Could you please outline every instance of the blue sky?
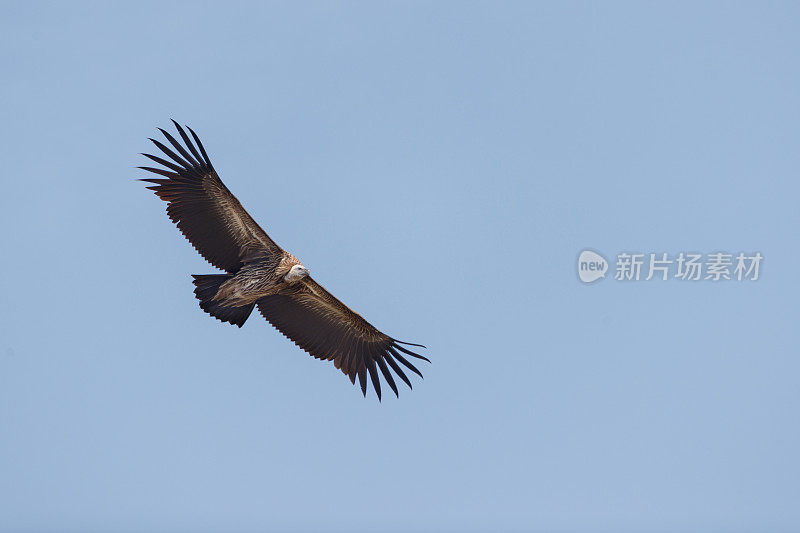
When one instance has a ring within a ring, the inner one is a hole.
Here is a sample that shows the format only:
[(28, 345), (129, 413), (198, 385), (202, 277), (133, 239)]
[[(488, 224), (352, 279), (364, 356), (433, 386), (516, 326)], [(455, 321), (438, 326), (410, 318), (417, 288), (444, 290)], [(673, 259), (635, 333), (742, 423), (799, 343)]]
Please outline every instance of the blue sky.
[[(800, 41), (796, 3), (435, 3), (173, 4), (41, 3), (6, 2), (0, 9), (0, 141), (3, 163), (0, 367), (0, 531), (548, 531), (797, 531), (800, 526), (800, 360), (798, 356)], [(389, 335), (426, 344), (432, 363), (401, 397), (365, 398), (332, 365), (313, 360), (254, 315), (241, 330), (212, 320), (197, 307), (189, 274), (214, 272), (167, 221), (163, 204), (137, 181), (148, 140), (173, 117), (197, 130), (224, 181), (277, 242), (298, 256), (325, 287)], [(612, 258), (619, 252), (760, 252), (765, 259), (757, 282), (601, 281), (585, 286), (576, 277), (576, 257), (586, 247)]]

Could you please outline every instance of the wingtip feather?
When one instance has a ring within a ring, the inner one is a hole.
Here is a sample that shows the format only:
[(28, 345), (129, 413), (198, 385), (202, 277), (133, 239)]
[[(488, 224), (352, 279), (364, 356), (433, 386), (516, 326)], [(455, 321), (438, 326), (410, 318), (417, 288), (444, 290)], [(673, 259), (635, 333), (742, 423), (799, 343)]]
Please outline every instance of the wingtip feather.
[(394, 347), (409, 355), (426, 361), (431, 364), (431, 361), (426, 357), (411, 351), (396, 344), (395, 343)]

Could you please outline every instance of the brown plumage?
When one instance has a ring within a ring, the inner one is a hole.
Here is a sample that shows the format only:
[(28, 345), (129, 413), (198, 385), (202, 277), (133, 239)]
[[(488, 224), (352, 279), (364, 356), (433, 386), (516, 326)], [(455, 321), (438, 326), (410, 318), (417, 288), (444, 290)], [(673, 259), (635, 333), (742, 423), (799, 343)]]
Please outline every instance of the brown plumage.
[(241, 327), (255, 308), (279, 331), (315, 358), (332, 361), (354, 383), (357, 376), (362, 392), (366, 396), (368, 375), (379, 400), (381, 396), (379, 373), (397, 396), (398, 390), (391, 370), (411, 388), (411, 383), (401, 367), (423, 376), (403, 355), (430, 360), (400, 345), (423, 346), (399, 341), (383, 333), (333, 296), (309, 276), (308, 272), (298, 259), (278, 246), (245, 210), (236, 198), (221, 181), (197, 135), (187, 127), (194, 143), (179, 124), (173, 120), (183, 145), (165, 130), (160, 129), (173, 150), (154, 139), (150, 139), (168, 159), (148, 154), (141, 154), (165, 168), (138, 167), (163, 177), (143, 180), (155, 185), (147, 187), (168, 204), (167, 211), (170, 218), (199, 253), (215, 267), (224, 270), (226, 274), (194, 275), (195, 293), (203, 310), (218, 319)]

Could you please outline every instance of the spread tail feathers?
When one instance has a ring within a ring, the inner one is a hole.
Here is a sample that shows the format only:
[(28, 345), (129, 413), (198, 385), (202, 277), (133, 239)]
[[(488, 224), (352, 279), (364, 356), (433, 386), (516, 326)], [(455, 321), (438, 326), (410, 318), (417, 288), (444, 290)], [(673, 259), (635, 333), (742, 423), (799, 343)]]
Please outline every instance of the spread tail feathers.
[(253, 310), (255, 303), (240, 307), (228, 307), (213, 299), (219, 289), (221, 284), (230, 279), (231, 275), (214, 275), (193, 275), (195, 288), (194, 292), (200, 303), (200, 307), (206, 312), (212, 316), (222, 321), (237, 325), (239, 328), (243, 325)]

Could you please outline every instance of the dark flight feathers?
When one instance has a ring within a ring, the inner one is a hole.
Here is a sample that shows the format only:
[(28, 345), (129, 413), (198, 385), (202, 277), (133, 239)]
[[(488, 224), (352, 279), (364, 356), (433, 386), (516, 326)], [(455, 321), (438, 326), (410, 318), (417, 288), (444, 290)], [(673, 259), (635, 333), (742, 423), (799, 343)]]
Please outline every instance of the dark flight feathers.
[(410, 381), (396, 361), (421, 377), (421, 372), (398, 352), (403, 352), (414, 357), (428, 361), (428, 359), (402, 347), (400, 342), (380, 332), (359, 315), (340, 302), (312, 279), (307, 277), (292, 293), (267, 296), (257, 301), (258, 310), (270, 323), (301, 348), (316, 358), (333, 361), (335, 366), (348, 376), (353, 384), (358, 375), (362, 392), (366, 394), (367, 385), (366, 378), (368, 373), (379, 399), (381, 392), (378, 368), (394, 394), (398, 395), (398, 390), (387, 365), (411, 388)]
[(194, 131), (188, 128), (197, 145), (196, 149), (181, 126), (174, 123), (191, 154), (167, 132), (160, 130), (179, 155), (158, 141), (150, 139), (171, 161), (149, 154), (141, 154), (169, 170), (143, 166), (139, 168), (161, 175), (164, 179), (149, 179), (141, 180), (156, 184), (148, 188), (168, 203), (167, 212), (170, 218), (201, 255), (214, 266), (230, 273), (238, 271), (242, 265), (240, 253), (245, 246), (257, 243), (273, 253), (282, 253), (281, 249), (271, 240), (263, 229), (255, 222), (222, 182), (213, 167), (202, 144)]

